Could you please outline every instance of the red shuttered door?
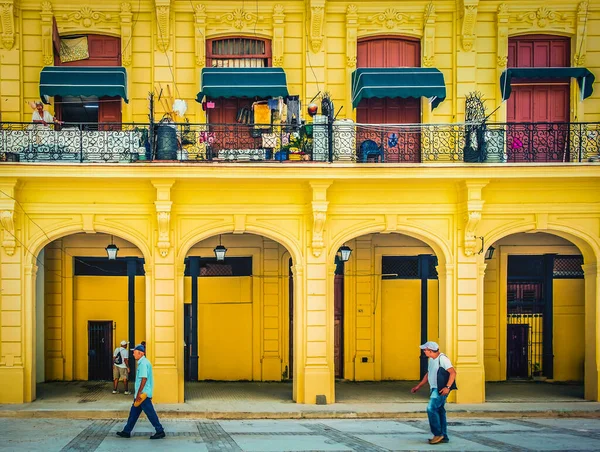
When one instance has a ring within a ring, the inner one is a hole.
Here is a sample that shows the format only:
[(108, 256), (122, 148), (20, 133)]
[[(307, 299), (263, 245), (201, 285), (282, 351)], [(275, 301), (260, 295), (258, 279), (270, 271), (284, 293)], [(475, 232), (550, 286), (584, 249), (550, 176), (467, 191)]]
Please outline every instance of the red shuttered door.
[[(420, 67), (420, 40), (408, 38), (377, 38), (363, 40), (358, 43), (357, 54), (357, 68), (368, 67), (372, 68), (381, 67)], [(357, 108), (357, 122), (364, 124), (418, 124), (421, 120), (421, 104), (420, 99), (412, 98), (372, 98), (362, 100)], [(383, 145), (385, 153), (385, 160), (389, 162), (418, 162), (420, 158), (420, 137), (418, 133), (407, 133), (405, 129), (398, 128), (391, 131), (379, 132), (359, 129), (357, 139), (361, 142), (368, 139), (374, 141), (379, 145)], [(390, 140), (390, 133), (396, 133), (397, 140)]]
[[(512, 85), (512, 93), (507, 102), (507, 120), (510, 124), (508, 137), (509, 155), (511, 161), (568, 161), (567, 141), (569, 116), (570, 92), (569, 79), (561, 80), (542, 80), (514, 79)], [(530, 35), (509, 39), (509, 54), (508, 67), (568, 67), (570, 59), (570, 42), (568, 38), (544, 35)]]

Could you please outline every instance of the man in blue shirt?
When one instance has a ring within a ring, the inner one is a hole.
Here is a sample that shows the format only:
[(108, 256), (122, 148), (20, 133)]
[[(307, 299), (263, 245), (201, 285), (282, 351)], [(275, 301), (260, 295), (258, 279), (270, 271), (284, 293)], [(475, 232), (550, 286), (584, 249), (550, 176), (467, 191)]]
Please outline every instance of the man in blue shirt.
[(153, 435), (149, 439), (158, 439), (165, 438), (165, 434), (164, 429), (160, 423), (152, 402), (153, 390), (153, 379), (152, 366), (150, 362), (145, 356), (145, 345), (137, 345), (134, 349), (133, 354), (138, 364), (136, 373), (135, 392), (135, 397), (133, 405), (132, 405), (127, 423), (122, 432), (117, 432), (117, 436), (125, 438), (130, 438), (133, 429), (142, 411), (143, 411), (157, 432)]

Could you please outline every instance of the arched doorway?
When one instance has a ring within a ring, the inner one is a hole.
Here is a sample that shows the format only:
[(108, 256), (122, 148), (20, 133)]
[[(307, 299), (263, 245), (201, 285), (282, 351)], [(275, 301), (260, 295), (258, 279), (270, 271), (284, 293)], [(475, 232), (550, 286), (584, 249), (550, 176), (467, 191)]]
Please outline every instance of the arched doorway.
[[(189, 249), (185, 258), (184, 285), (184, 352), (185, 400), (192, 403), (235, 393), (244, 398), (271, 400), (292, 400), (293, 350), (293, 283), (290, 253), (283, 245), (269, 238), (254, 234), (223, 234), (202, 240)], [(217, 260), (214, 249), (221, 245), (227, 250), (223, 260)], [(268, 385), (259, 382), (273, 382)]]
[[(507, 236), (494, 243), (495, 251), (492, 259), (486, 261), (484, 305), (485, 353), (486, 401), (500, 400), (571, 400), (582, 399), (584, 395), (586, 327), (585, 288), (582, 253), (574, 243), (552, 234), (539, 232), (535, 234), (518, 233)], [(522, 389), (524, 383), (549, 383), (545, 385), (530, 385), (525, 393)]]
[[(342, 369), (336, 364), (336, 401), (341, 402), (407, 401), (412, 399), (409, 388), (426, 373), (426, 360), (419, 350), (419, 345), (429, 340), (443, 342), (445, 327), (440, 321), (440, 288), (437, 270), (438, 260), (434, 249), (422, 240), (403, 234), (373, 234), (361, 235), (344, 243), (353, 250), (350, 259), (343, 263), (342, 272), (336, 272), (334, 285), (334, 304), (341, 304), (343, 320), (339, 329), (340, 337), (339, 352), (334, 350), (334, 356), (342, 356)], [(343, 292), (335, 289), (341, 274), (343, 279)]]
[[(129, 343), (124, 348), (131, 350), (135, 344), (146, 340), (146, 285), (143, 254), (140, 249), (130, 242), (116, 236), (100, 233), (92, 234), (76, 233), (56, 239), (44, 246), (37, 258), (38, 271), (34, 296), (34, 304), (36, 316), (35, 347), (34, 359), (36, 392), (43, 399), (66, 397), (74, 402), (101, 402), (106, 397), (111, 397), (113, 374), (113, 353), (123, 340)], [(117, 259), (109, 260), (105, 248), (112, 243), (118, 247)], [(133, 358), (129, 355), (131, 373), (127, 376), (130, 381), (136, 376)], [(76, 382), (69, 385), (49, 382), (68, 382)], [(124, 393), (124, 387), (120, 383), (119, 392)], [(90, 392), (94, 393), (93, 400), (88, 397)]]

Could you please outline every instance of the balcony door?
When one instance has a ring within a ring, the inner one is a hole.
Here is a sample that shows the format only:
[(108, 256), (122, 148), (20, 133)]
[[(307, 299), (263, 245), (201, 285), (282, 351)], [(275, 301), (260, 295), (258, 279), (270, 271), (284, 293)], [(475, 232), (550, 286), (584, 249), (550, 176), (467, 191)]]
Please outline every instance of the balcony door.
[[(378, 37), (359, 41), (357, 49), (357, 68), (384, 68), (407, 67), (420, 67), (420, 41), (412, 38)], [(420, 98), (371, 98), (362, 100), (357, 109), (357, 123), (364, 124), (418, 124), (421, 120), (421, 103)], [(386, 162), (420, 162), (420, 136), (418, 132), (408, 131), (404, 128), (392, 127), (383, 131), (358, 127), (357, 138), (358, 143), (368, 140), (373, 140), (384, 149)]]
[[(568, 143), (568, 133), (570, 94), (570, 80), (516, 79), (512, 83), (512, 93), (507, 102), (508, 140), (508, 152), (510, 161), (533, 161), (537, 162), (569, 160)], [(570, 63), (570, 43), (569, 38), (544, 35), (528, 35), (509, 39), (509, 56), (508, 67), (568, 67)]]

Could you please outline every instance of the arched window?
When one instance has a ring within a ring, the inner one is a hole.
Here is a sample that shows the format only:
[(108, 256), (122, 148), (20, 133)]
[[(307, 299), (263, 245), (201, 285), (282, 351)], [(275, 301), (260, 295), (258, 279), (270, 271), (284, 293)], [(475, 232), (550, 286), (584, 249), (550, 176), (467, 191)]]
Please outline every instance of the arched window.
[(262, 39), (238, 37), (228, 37), (226, 38), (216, 38), (207, 41), (207, 66), (212, 67), (271, 67), (271, 45), (270, 41)]

